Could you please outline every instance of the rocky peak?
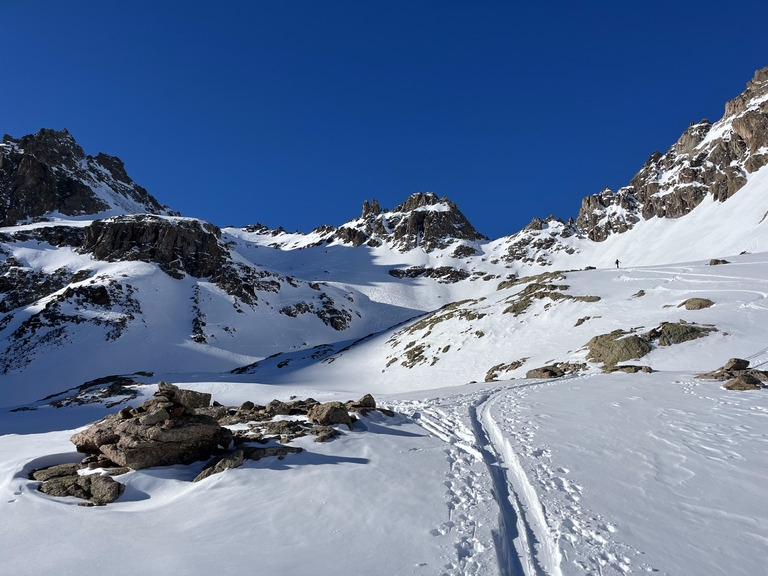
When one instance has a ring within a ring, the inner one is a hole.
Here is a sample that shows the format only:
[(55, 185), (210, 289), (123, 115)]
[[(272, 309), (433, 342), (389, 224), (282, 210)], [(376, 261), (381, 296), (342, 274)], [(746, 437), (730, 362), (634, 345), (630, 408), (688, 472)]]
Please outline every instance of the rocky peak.
[(615, 194), (608, 189), (583, 199), (577, 222), (579, 229), (592, 240), (601, 241), (613, 233), (620, 233), (634, 226), (639, 220), (656, 217), (679, 218), (689, 213), (709, 195), (722, 202), (732, 196), (746, 183), (748, 175), (768, 164), (768, 67), (757, 71), (744, 92), (726, 104), (724, 117), (712, 125), (707, 119), (691, 124), (665, 154), (654, 152), (628, 185)]
[[(41, 129), (38, 133), (24, 136), (18, 140), (18, 148), (31, 155), (42, 163), (53, 166), (64, 166), (71, 169), (76, 168), (78, 163), (87, 157), (83, 150), (65, 128), (59, 131), (48, 129)], [(13, 141), (7, 134), (3, 140)]]
[(698, 123), (691, 122), (688, 128), (680, 137), (673, 147), (676, 153), (682, 155), (690, 155), (695, 149), (704, 139), (711, 129), (712, 125), (707, 119), (703, 119)]
[(440, 198), (433, 192), (411, 194), (403, 203), (390, 210), (382, 210), (375, 198), (371, 203), (365, 200), (361, 218), (351, 221), (334, 231), (331, 238), (358, 246), (364, 244), (375, 246), (386, 243), (404, 252), (420, 246), (427, 252), (440, 248), (444, 248), (458, 240), (476, 241), (487, 238), (477, 232), (453, 202), (444, 197)]
[(87, 155), (67, 130), (42, 129), (37, 133), (16, 139), (6, 134), (0, 146), (0, 225), (7, 226), (35, 218), (43, 218), (53, 213), (59, 213), (67, 216), (132, 214), (139, 213), (172, 214), (168, 207), (160, 205), (145, 189), (134, 183), (126, 173), (123, 163), (119, 158), (100, 153), (95, 157)]

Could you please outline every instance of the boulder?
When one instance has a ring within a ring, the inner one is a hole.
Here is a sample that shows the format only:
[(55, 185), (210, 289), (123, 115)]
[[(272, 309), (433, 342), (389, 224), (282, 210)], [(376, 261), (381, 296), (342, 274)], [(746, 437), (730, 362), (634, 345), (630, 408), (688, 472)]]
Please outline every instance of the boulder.
[(309, 430), (312, 435), (316, 436), (315, 442), (325, 442), (341, 434), (337, 429), (330, 426), (316, 426)]
[(731, 358), (725, 365), (713, 371), (696, 375), (696, 378), (705, 379), (712, 379), (722, 381), (732, 380), (743, 375), (747, 375), (756, 379), (762, 382), (768, 381), (768, 371), (758, 370), (760, 369), (749, 368), (749, 361), (741, 358)]
[(114, 501), (124, 492), (125, 486), (109, 477), (93, 474), (83, 476), (75, 475), (53, 478), (43, 483), (38, 489), (42, 492), (57, 497), (74, 496), (91, 502), (96, 505), (104, 505)]
[(597, 362), (603, 362), (605, 367), (614, 366), (619, 363), (642, 357), (650, 352), (652, 348), (648, 341), (636, 335), (627, 335), (623, 330), (617, 330), (610, 333), (597, 336), (591, 339), (587, 344), (589, 351), (586, 359), (591, 359)]
[(632, 374), (640, 372), (649, 373), (653, 371), (651, 367), (646, 365), (622, 365), (618, 366), (609, 366), (603, 372), (610, 373), (619, 371)]
[(340, 402), (329, 402), (316, 405), (309, 409), (307, 416), (310, 421), (324, 426), (336, 424), (346, 424), (351, 431), (353, 422), (346, 406)]
[(691, 298), (678, 305), (679, 308), (684, 306), (686, 310), (698, 310), (708, 308), (714, 305), (714, 301), (704, 298)]
[(557, 362), (556, 363), (530, 370), (526, 374), (526, 378), (558, 378), (563, 376), (577, 373), (586, 368), (586, 364), (580, 363)]
[(526, 374), (526, 378), (530, 379), (541, 378), (556, 378), (560, 377), (565, 374), (555, 366), (545, 366), (529, 370)]
[(178, 402), (190, 408), (196, 409), (199, 408), (205, 408), (210, 406), (211, 398), (211, 393), (205, 393), (189, 390), (185, 390), (181, 389), (178, 394)]
[(742, 374), (737, 377), (725, 383), (724, 388), (731, 390), (758, 390), (764, 387), (761, 381), (757, 378), (749, 374)]
[(357, 402), (351, 401), (346, 404), (349, 411), (356, 412), (365, 415), (372, 410), (376, 410), (376, 402), (372, 395), (367, 394), (361, 398)]
[(731, 358), (723, 367), (724, 370), (734, 371), (739, 370), (744, 370), (748, 369), (750, 363), (749, 360), (738, 358)]

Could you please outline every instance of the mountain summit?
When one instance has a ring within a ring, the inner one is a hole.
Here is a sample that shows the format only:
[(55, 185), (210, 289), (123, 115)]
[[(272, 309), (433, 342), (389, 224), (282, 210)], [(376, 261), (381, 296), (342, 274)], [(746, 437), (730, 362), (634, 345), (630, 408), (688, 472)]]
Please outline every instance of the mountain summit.
[(0, 225), (7, 226), (56, 214), (73, 217), (88, 215), (108, 216), (139, 213), (172, 214), (168, 207), (162, 205), (142, 187), (135, 184), (127, 174), (122, 161), (116, 157), (101, 153), (94, 157), (86, 154), (67, 130), (42, 129), (38, 133), (17, 139), (5, 134), (0, 145)]
[(427, 252), (440, 248), (444, 248), (459, 240), (477, 241), (487, 239), (474, 228), (456, 205), (446, 197), (440, 198), (433, 192), (411, 194), (403, 203), (390, 210), (382, 210), (376, 199), (364, 202), (361, 217), (345, 224), (336, 230), (336, 237), (357, 246), (365, 243), (372, 246), (377, 246), (383, 243), (404, 252), (420, 246)]

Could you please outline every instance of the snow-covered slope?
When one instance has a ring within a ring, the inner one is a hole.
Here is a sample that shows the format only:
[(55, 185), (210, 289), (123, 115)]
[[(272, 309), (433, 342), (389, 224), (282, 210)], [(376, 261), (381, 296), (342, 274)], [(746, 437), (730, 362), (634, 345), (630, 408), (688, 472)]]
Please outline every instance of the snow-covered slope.
[[(459, 575), (758, 574), (768, 553), (768, 509), (761, 482), (768, 465), (768, 398), (764, 390), (730, 391), (716, 381), (695, 378), (737, 356), (768, 370), (768, 124), (767, 68), (727, 108), (722, 121), (693, 124), (666, 154), (654, 154), (627, 187), (586, 198), (577, 220), (535, 219), (523, 231), (492, 241), (479, 234), (451, 201), (430, 193), (413, 195), (391, 211), (366, 201), (360, 218), (300, 235), (258, 226), (220, 229), (205, 221), (171, 214), (129, 180), (117, 158), (85, 156), (68, 133), (49, 131), (3, 143), (0, 182), (5, 210), (0, 231), (0, 542), (4, 570), (16, 574), (73, 574), (96, 568), (123, 574), (141, 572), (319, 574), (339, 573)], [(204, 463), (127, 472), (119, 477), (127, 492), (105, 508), (86, 508), (41, 494), (28, 475), (34, 468), (80, 460), (68, 438), (87, 423), (151, 396), (158, 379), (208, 393), (227, 406), (302, 398), (347, 401), (371, 392), (395, 417), (372, 413), (325, 445), (298, 438), (302, 453), (252, 462), (193, 484)], [(32, 196), (19, 184), (36, 181)], [(147, 536), (147, 517), (157, 529)]]

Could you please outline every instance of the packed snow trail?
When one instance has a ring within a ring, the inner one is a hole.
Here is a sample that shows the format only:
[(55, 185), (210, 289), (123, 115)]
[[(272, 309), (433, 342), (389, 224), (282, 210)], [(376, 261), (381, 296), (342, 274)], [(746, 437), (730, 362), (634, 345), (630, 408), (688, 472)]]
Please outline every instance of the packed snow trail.
[[(473, 430), (479, 449), (492, 481), (495, 500), (499, 507), (498, 528), (494, 535), (494, 541), (501, 576), (523, 576), (531, 573), (532, 560), (528, 552), (530, 539), (527, 528), (520, 532), (519, 506), (515, 505), (516, 499), (509, 489), (509, 485), (502, 466), (497, 457), (490, 449), (490, 442), (477, 416), (477, 409), (475, 405), (471, 405), (468, 410)], [(487, 401), (487, 397), (480, 400), (479, 405)], [(525, 561), (526, 569), (523, 568), (521, 557)], [(520, 543), (516, 547), (515, 542)]]
[[(450, 464), (448, 502), (451, 512), (448, 524), (454, 532), (459, 555), (454, 565), (459, 571), (446, 571), (448, 575), (497, 573), (502, 576), (628, 575), (634, 568), (644, 572), (654, 569), (641, 561), (633, 567), (631, 557), (640, 558), (641, 552), (614, 539), (617, 528), (612, 523), (588, 508), (582, 500), (583, 488), (569, 477), (570, 470), (553, 464), (551, 450), (537, 442), (538, 419), (530, 420), (523, 416), (520, 409), (530, 393), (550, 388), (577, 386), (591, 376), (574, 376), (557, 380), (519, 382), (447, 397), (394, 402), (392, 408), (411, 417), (428, 432), (448, 445), (446, 452)], [(485, 558), (468, 544), (477, 541), (483, 522), (483, 516), (494, 523), (485, 541), (493, 543), (495, 556)], [(463, 485), (461, 495), (457, 497), (457, 485)], [(455, 521), (460, 517), (469, 520), (463, 524)], [(463, 477), (467, 472), (471, 469), (471, 477)]]
[[(489, 448), (496, 454), (491, 456), (488, 468), (494, 478), (500, 508), (505, 516), (504, 511), (511, 504), (517, 525), (516, 535), (520, 540), (518, 551), (525, 563), (527, 576), (541, 575), (562, 576), (560, 565), (562, 557), (555, 538), (549, 530), (542, 505), (533, 486), (521, 466), (513, 448), (491, 415), (491, 408), (500, 396), (504, 395), (507, 391), (501, 390), (479, 404), (480, 417), (475, 406), (470, 407), (470, 413), (478, 441), (489, 440)], [(494, 474), (494, 464), (501, 473)]]
[[(549, 531), (542, 506), (533, 487), (518, 462), (513, 449), (490, 414), (490, 407), (494, 405), (497, 398), (508, 393), (506, 388), (483, 392), (460, 396), (461, 402), (437, 406), (419, 402), (403, 403), (396, 406), (398, 411), (410, 412), (415, 420), (426, 430), (450, 445), (449, 460), (456, 461), (462, 452), (482, 463), (487, 480), (484, 487), (476, 483), (470, 493), (474, 499), (482, 499), (481, 488), (489, 491), (492, 501), (497, 507), (497, 526), (491, 531), (500, 576), (563, 576), (560, 569), (561, 555), (555, 538)], [(471, 507), (474, 503), (464, 502), (465, 507)]]

